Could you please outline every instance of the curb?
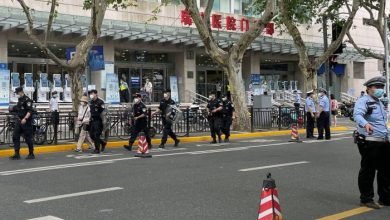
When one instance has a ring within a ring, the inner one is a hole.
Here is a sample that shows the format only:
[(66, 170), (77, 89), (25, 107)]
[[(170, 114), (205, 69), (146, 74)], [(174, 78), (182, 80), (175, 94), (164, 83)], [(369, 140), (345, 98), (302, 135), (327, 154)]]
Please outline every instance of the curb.
[[(284, 130), (282, 131), (271, 131), (259, 132), (236, 134), (231, 134), (231, 138), (235, 139), (246, 138), (256, 138), (263, 137), (280, 136), (292, 134), (290, 130)], [(76, 148), (76, 143), (70, 143), (68, 144), (61, 144), (54, 146), (42, 146), (34, 148), (34, 153), (37, 154), (49, 153), (71, 151)], [(181, 137), (180, 139), (181, 143), (203, 142), (207, 141), (211, 141), (211, 136), (198, 136), (196, 137)], [(112, 141), (108, 142), (106, 148), (117, 148), (122, 147), (128, 143), (128, 141)], [(0, 150), (0, 157), (4, 157), (11, 156), (15, 153), (13, 149), (8, 149), (6, 150)], [(332, 127), (331, 130), (332, 132), (339, 131), (347, 131), (351, 129), (343, 125), (338, 127)], [(28, 148), (21, 148), (20, 152), (22, 156), (23, 155), (28, 155)], [(156, 145), (160, 143), (160, 139), (152, 139), (152, 144)], [(303, 129), (298, 129), (298, 133), (303, 133), (307, 130)], [(169, 144), (175, 143), (170, 138), (167, 142)], [(82, 149), (86, 150), (88, 145), (84, 144)], [(134, 144), (134, 146), (138, 145), (137, 140)]]

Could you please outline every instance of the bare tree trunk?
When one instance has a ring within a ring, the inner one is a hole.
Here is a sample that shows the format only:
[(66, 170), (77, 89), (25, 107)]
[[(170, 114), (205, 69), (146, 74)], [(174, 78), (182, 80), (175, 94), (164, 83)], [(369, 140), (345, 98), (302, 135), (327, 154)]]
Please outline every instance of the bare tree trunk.
[(233, 126), (235, 130), (239, 130), (243, 131), (244, 130), (249, 131), (251, 127), (250, 117), (249, 116), (250, 114), (248, 110), (247, 106), (245, 102), (245, 98), (246, 96), (241, 74), (240, 70), (241, 66), (241, 63), (233, 62), (225, 62), (229, 65), (223, 69), (227, 73), (230, 86), (230, 91), (232, 95), (232, 99), (235, 109), (236, 120), (234, 121)]
[(84, 72), (84, 70), (83, 68), (79, 68), (73, 71), (69, 71), (69, 73), (71, 80), (72, 97), (73, 103), (73, 111), (78, 111), (78, 108), (80, 103), (79, 99), (83, 96), (83, 90), (81, 77)]

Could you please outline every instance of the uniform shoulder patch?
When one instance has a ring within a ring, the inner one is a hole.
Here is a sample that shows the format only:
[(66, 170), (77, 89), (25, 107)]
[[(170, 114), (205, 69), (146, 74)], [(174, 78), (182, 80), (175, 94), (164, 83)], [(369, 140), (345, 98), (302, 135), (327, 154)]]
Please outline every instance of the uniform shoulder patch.
[(30, 107), (32, 106), (32, 102), (31, 101), (27, 101), (26, 104), (29, 108)]

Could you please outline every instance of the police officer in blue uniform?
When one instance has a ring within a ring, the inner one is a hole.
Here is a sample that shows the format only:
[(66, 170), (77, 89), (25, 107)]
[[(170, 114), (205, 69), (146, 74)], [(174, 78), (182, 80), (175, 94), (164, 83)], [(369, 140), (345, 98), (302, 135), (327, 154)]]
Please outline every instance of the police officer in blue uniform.
[(20, 136), (23, 134), (26, 143), (27, 143), (29, 150), (29, 154), (25, 159), (35, 159), (34, 153), (33, 140), (32, 134), (33, 134), (32, 122), (33, 106), (33, 101), (23, 93), (23, 87), (19, 87), (14, 90), (18, 97), (18, 101), (17, 105), (13, 107), (12, 112), (17, 114), (17, 120), (15, 124), (15, 128), (13, 134), (13, 138), (14, 148), (15, 154), (9, 158), (12, 160), (20, 160)]
[(98, 154), (105, 149), (106, 143), (101, 139), (101, 135), (103, 130), (103, 124), (102, 120), (101, 115), (105, 107), (104, 104), (105, 104), (103, 100), (98, 97), (98, 93), (97, 90), (92, 90), (88, 92), (91, 100), (90, 103), (91, 118), (90, 127), (90, 135), (95, 145), (95, 149), (93, 153)]
[(374, 77), (364, 84), (367, 88), (367, 94), (358, 99), (354, 109), (354, 119), (357, 124), (357, 132), (355, 132), (355, 143), (357, 143), (361, 157), (361, 167), (359, 172), (358, 183), (361, 195), (360, 196), (361, 206), (365, 206), (371, 208), (378, 209), (381, 207), (376, 203), (374, 201), (374, 190), (373, 186), (376, 170), (377, 172), (377, 178), (379, 201), (380, 205), (390, 206), (390, 146), (388, 136), (389, 135), (387, 125), (387, 115), (380, 99), (384, 93), (384, 88), (386, 81), (384, 77)]
[(176, 147), (179, 145), (180, 141), (175, 134), (172, 129), (172, 122), (168, 120), (167, 120), (166, 116), (170, 113), (168, 112), (167, 111), (171, 105), (172, 106), (176, 104), (174, 100), (171, 99), (171, 90), (167, 88), (164, 92), (163, 97), (164, 97), (161, 101), (157, 111), (152, 114), (153, 115), (161, 113), (162, 117), (163, 129), (163, 133), (161, 141), (161, 143), (158, 148), (165, 148), (165, 145), (169, 136), (173, 139), (175, 143), (174, 146)]
[(134, 120), (133, 127), (129, 141), (129, 145), (128, 146), (124, 146), (124, 148), (130, 151), (132, 150), (133, 143), (134, 143), (137, 137), (140, 132), (143, 132), (145, 136), (148, 143), (149, 149), (151, 149), (152, 148), (151, 139), (149, 135), (149, 131), (147, 123), (147, 109), (145, 105), (142, 101), (142, 96), (138, 92), (135, 96), (134, 100), (134, 104), (132, 109), (132, 113), (133, 119)]
[(325, 129), (325, 137), (326, 141), (331, 139), (330, 126), (330, 102), (328, 96), (327, 98), (327, 93), (325, 89), (320, 89), (319, 92), (319, 106), (317, 115), (318, 119), (317, 120), (318, 136), (318, 140), (323, 140), (324, 138), (323, 134)]
[(316, 138), (313, 133), (314, 131), (314, 124), (315, 120), (316, 108), (314, 102), (314, 91), (312, 90), (307, 92), (307, 96), (305, 105), (306, 119), (307, 119), (306, 122), (307, 123), (306, 128), (306, 138)]
[(223, 116), (222, 121), (222, 126), (221, 130), (225, 137), (224, 141), (227, 142), (229, 142), (230, 133), (230, 129), (233, 119), (235, 118), (234, 113), (235, 111), (233, 103), (232, 103), (226, 96), (222, 98), (223, 104), (223, 108), (222, 112)]
[(216, 138), (217, 135), (219, 143), (222, 143), (221, 136), (222, 116), (223, 104), (222, 100), (218, 99), (216, 96), (216, 92), (211, 92), (209, 96), (209, 101), (207, 106), (209, 118), (208, 116), (211, 134), (213, 141), (210, 143), (213, 144), (217, 143)]

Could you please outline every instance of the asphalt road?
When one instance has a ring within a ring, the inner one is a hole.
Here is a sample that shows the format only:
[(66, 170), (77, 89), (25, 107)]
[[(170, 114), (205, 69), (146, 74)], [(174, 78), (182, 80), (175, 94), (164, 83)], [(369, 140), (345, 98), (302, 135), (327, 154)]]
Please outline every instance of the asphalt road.
[[(86, 220), (97, 219), (188, 220), (197, 219), (226, 220), (257, 219), (260, 193), (263, 179), (269, 171), (276, 180), (282, 210), (283, 218), (296, 220), (317, 219), (359, 207), (359, 195), (357, 185), (357, 175), (359, 167), (359, 155), (356, 147), (352, 142), (350, 134), (343, 133), (334, 136), (332, 141), (321, 141), (313, 140), (301, 143), (288, 143), (289, 137), (275, 137), (256, 139), (234, 140), (229, 144), (213, 145), (202, 143), (182, 144), (180, 148), (169, 147), (165, 150), (153, 150), (153, 159), (134, 159), (133, 153), (120, 149), (110, 149), (105, 153), (97, 157), (88, 153), (74, 154), (69, 152), (39, 155), (35, 161), (10, 161), (5, 158), (0, 158), (0, 219), (8, 220), (43, 219), (49, 220), (58, 219)], [(377, 211), (369, 211), (347, 219), (390, 219), (390, 206)]]

